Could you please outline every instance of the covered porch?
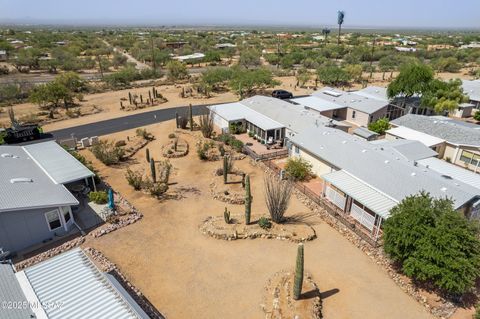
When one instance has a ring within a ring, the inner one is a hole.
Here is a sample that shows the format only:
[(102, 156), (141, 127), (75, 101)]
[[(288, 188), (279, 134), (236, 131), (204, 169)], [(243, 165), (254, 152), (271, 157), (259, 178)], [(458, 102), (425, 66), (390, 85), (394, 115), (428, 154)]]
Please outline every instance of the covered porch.
[(349, 174), (348, 172), (342, 170), (322, 175), (322, 177), (325, 181), (324, 198), (350, 219), (357, 224), (375, 241), (379, 238), (382, 232), (381, 227), (384, 220), (389, 217), (389, 213), (392, 208), (397, 205), (397, 201), (381, 193), (362, 181)]

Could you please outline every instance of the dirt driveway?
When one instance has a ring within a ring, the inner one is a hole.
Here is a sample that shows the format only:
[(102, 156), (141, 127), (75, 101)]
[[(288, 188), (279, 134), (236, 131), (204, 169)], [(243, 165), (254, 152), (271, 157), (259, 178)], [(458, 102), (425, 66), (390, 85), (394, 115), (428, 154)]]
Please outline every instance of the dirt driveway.
[[(125, 168), (100, 168), (103, 177), (134, 204), (146, 217), (141, 221), (95, 240), (89, 240), (86, 244), (100, 250), (115, 263), (161, 312), (170, 318), (264, 318), (260, 305), (264, 285), (269, 277), (279, 270), (293, 268), (295, 263), (296, 245), (292, 243), (268, 239), (242, 240), (228, 242), (207, 237), (199, 232), (198, 226), (208, 215), (222, 215), (225, 204), (212, 199), (208, 191), (208, 185), (212, 178), (212, 171), (222, 164), (200, 162), (195, 153), (192, 138), (188, 137), (192, 151), (187, 157), (170, 160), (176, 169), (172, 181), (179, 183), (171, 188), (182, 191), (184, 199), (160, 202), (138, 192), (133, 192), (126, 182), (124, 176)], [(354, 319), (415, 318), (432, 318), (423, 307), (398, 288), (384, 271), (337, 232), (315, 216), (312, 220), (318, 238), (305, 246), (305, 267), (318, 284), (324, 298), (324, 318)], [(257, 213), (266, 213), (263, 197), (263, 173), (258, 167), (254, 167), (246, 160), (236, 162), (236, 166), (251, 174), (254, 200), (253, 211)], [(173, 122), (168, 122), (147, 128), (158, 138), (149, 147), (151, 156), (160, 160), (161, 145), (166, 142), (168, 133), (173, 130)], [(306, 208), (297, 198), (292, 198), (288, 214), (307, 212)], [(145, 167), (144, 151), (140, 151), (137, 157), (137, 163), (131, 163), (130, 168)], [(229, 205), (232, 214), (244, 212), (242, 206)], [(128, 132), (114, 134), (115, 138), (125, 138)]]

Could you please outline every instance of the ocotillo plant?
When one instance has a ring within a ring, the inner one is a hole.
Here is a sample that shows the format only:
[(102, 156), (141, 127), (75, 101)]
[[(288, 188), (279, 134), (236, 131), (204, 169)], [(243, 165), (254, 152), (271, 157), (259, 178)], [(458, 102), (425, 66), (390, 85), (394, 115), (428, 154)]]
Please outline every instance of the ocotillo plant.
[(296, 268), (295, 272), (294, 283), (293, 297), (296, 301), (297, 300), (299, 299), (301, 294), (303, 282), (304, 266), (304, 247), (302, 242), (298, 246), (296, 264)]
[(246, 175), (245, 178), (245, 222), (247, 225), (250, 224), (251, 214), (251, 209), (252, 199), (250, 185), (250, 179), (249, 175)]
[(151, 171), (152, 179), (155, 184), (156, 181), (156, 175), (155, 162), (153, 158), (150, 158), (150, 167)]
[(224, 220), (226, 224), (230, 224), (231, 220), (230, 219), (230, 211), (227, 210), (227, 207), (225, 207), (224, 216)]
[(224, 184), (228, 183), (227, 182), (228, 174), (228, 160), (227, 156), (224, 156), (223, 161), (223, 172)]
[(150, 149), (146, 148), (146, 161), (149, 162), (150, 162), (150, 155), (149, 150)]
[(190, 125), (190, 130), (193, 131), (194, 125), (193, 119), (192, 104), (189, 104), (189, 109)]

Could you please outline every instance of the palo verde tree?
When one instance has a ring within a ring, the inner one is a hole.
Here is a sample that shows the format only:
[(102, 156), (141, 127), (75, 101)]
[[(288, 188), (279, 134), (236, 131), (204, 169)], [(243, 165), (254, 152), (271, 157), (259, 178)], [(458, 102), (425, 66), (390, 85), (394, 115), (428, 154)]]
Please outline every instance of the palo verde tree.
[(468, 96), (463, 93), (462, 85), (462, 81), (460, 79), (450, 80), (448, 82), (437, 79), (435, 79), (430, 82), (428, 89), (422, 96), (421, 101), (421, 105), (427, 107), (433, 108), (436, 114), (440, 114), (446, 111), (453, 111), (457, 108), (459, 104), (467, 102), (469, 100)]
[(468, 220), (454, 209), (452, 201), (448, 199), (434, 199), (427, 193), (423, 192), (406, 198), (391, 210), (391, 216), (384, 222), (384, 250), (392, 259), (400, 264), (404, 273), (415, 280), (432, 284), (449, 294), (459, 296), (471, 290), (480, 275), (480, 245), (478, 224)]

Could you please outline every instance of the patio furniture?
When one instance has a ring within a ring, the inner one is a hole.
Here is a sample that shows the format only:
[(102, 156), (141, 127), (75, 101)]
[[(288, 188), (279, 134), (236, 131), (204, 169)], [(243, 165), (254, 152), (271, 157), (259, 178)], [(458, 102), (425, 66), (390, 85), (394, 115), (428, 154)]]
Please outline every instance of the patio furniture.
[(273, 137), (271, 135), (269, 138), (268, 136), (267, 143), (268, 144), (270, 145), (274, 143)]

